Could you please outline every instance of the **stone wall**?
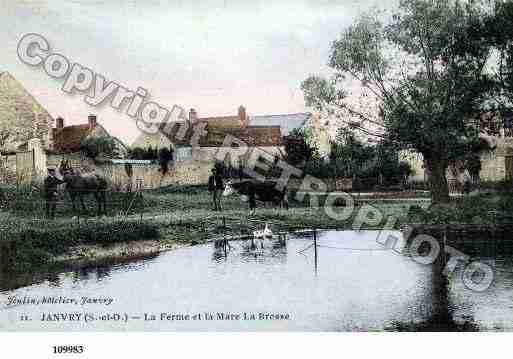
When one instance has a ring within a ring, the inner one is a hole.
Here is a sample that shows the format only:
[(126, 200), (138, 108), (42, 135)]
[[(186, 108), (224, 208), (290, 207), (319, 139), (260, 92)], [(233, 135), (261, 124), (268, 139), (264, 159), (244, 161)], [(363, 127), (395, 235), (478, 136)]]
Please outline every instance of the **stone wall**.
[(71, 166), (82, 174), (95, 173), (103, 176), (109, 180), (114, 190), (124, 190), (131, 185), (134, 190), (137, 184), (138, 179), (142, 180), (143, 185), (145, 189), (152, 189), (175, 184), (178, 185), (190, 185), (207, 184), (210, 171), (213, 166), (213, 162), (209, 162), (189, 160), (181, 162), (170, 168), (168, 172), (163, 178), (158, 164), (132, 164), (132, 178), (128, 177), (125, 164), (96, 163), (77, 152), (73, 154), (57, 155), (49, 155), (47, 161), (49, 166), (59, 167), (60, 163), (63, 159), (68, 160)]
[(171, 169), (170, 173), (165, 177), (163, 181), (165, 185), (172, 185), (170, 184), (182, 185), (186, 184), (193, 185), (200, 185), (208, 183), (208, 179), (211, 173), (211, 169), (213, 168), (213, 163), (208, 161), (194, 161), (192, 160), (183, 162)]
[[(173, 185), (202, 185), (208, 183), (208, 178), (211, 173), (219, 147), (201, 147), (193, 150), (192, 158), (181, 161), (174, 164), (166, 175), (162, 176), (159, 164), (132, 164), (132, 178), (128, 176), (125, 164), (115, 164), (108, 162), (100, 162), (96, 163), (92, 160), (79, 153), (65, 154), (46, 154), (42, 160), (37, 162), (41, 163), (35, 167), (40, 168), (41, 172), (46, 172), (46, 167), (52, 167), (59, 168), (61, 161), (66, 160), (76, 170), (82, 174), (88, 174), (95, 173), (106, 177), (111, 183), (114, 190), (123, 190), (129, 188), (135, 189), (137, 184), (138, 179), (142, 180), (145, 189), (150, 189)], [(278, 147), (264, 147), (257, 148), (257, 152), (262, 151), (271, 155), (280, 155), (281, 153)], [(7, 167), (16, 172), (16, 156), (5, 157), (5, 161)], [(252, 147), (252, 152), (256, 149)]]
[(144, 189), (153, 189), (173, 185), (202, 185), (207, 184), (212, 164), (209, 162), (187, 161), (180, 164), (169, 169), (169, 172), (163, 177), (158, 164), (132, 164), (132, 177), (128, 176), (125, 164), (103, 164), (98, 166), (95, 172), (108, 178), (111, 183), (113, 190), (123, 191), (130, 187), (135, 190), (139, 181), (142, 181), (142, 185)]
[[(224, 159), (227, 160), (227, 158), (222, 154), (229, 151), (229, 148), (217, 147), (194, 147), (192, 152), (192, 156), (195, 161), (210, 162), (214, 163), (217, 157), (225, 157)], [(281, 154), (284, 153), (284, 148), (276, 146), (268, 146), (264, 147), (249, 147), (246, 149), (241, 149), (240, 151), (236, 148), (233, 149), (235, 155), (244, 151), (245, 160), (247, 160), (248, 156), (255, 151), (255, 153), (261, 153), (265, 156), (267, 154), (271, 156), (276, 156), (281, 157)]]

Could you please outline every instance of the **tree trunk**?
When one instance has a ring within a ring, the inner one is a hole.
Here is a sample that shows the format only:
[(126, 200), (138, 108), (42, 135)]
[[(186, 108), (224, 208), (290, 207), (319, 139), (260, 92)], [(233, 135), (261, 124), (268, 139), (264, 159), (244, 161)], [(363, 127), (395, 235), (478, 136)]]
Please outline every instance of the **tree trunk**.
[(429, 171), (429, 181), (432, 203), (449, 203), (450, 201), (448, 184), (446, 176), (447, 165), (445, 161), (428, 159), (426, 161), (427, 167)]

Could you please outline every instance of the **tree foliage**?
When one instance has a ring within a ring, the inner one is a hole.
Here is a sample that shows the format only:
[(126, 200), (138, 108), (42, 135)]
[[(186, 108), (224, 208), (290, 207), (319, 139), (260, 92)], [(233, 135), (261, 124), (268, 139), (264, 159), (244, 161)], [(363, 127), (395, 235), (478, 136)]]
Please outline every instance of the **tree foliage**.
[(463, 3), (451, 0), (402, 0), (392, 16), (386, 19), (381, 13), (375, 12), (363, 15), (333, 42), (329, 63), (335, 74), (329, 79), (313, 76), (303, 82), (302, 86), (307, 104), (338, 120), (342, 126), (394, 143), (403, 148), (410, 148), (422, 153), (429, 169), (432, 198), (436, 203), (449, 201), (446, 171), (451, 162), (469, 152), (479, 139), (479, 133), (475, 118), (483, 109), (486, 100), (494, 86), (493, 78), (487, 73), (485, 66), (491, 55), (492, 45), (481, 35), (485, 19), (485, 7), (478, 1)]
[(312, 158), (316, 150), (308, 143), (307, 134), (305, 130), (299, 129), (294, 129), (289, 136), (285, 137), (284, 141), (285, 153), (284, 155), (286, 162), (294, 166), (301, 166), (305, 164), (305, 162)]
[(315, 156), (306, 163), (305, 171), (310, 174), (321, 177), (369, 178), (380, 179), (389, 184), (395, 184), (404, 180), (404, 178), (412, 174), (412, 171), (408, 163), (399, 161), (398, 151), (398, 147), (393, 144), (382, 141), (376, 144), (371, 144), (365, 143), (357, 138), (354, 133), (342, 127), (339, 131), (335, 141), (331, 145), (332, 149), (330, 154), (329, 163)]
[(159, 158), (159, 153), (157, 148), (153, 148), (152, 146), (146, 147), (148, 148), (135, 147), (129, 150), (128, 156), (130, 159), (139, 160), (144, 160), (157, 161)]
[(497, 51), (498, 62), (496, 66), (495, 77), (497, 86), (495, 91), (499, 96), (494, 97), (497, 107), (511, 107), (513, 103), (513, 1), (496, 1), (493, 12), (487, 15), (482, 25), (481, 36)]
[(80, 150), (88, 157), (92, 159), (96, 159), (99, 157), (116, 158), (120, 157), (118, 152), (115, 140), (111, 137), (104, 136), (100, 137), (93, 137), (89, 136), (82, 140), (80, 146)]

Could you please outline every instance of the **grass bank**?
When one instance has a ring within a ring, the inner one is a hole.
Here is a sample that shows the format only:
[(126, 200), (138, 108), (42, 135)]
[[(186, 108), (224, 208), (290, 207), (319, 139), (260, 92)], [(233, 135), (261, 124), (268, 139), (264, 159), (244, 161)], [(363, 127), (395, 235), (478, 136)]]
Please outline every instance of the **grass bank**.
[(513, 223), (513, 193), (507, 192), (502, 193), (485, 193), (465, 196), (453, 200), (450, 204), (444, 205), (435, 205), (424, 209), (418, 206), (413, 206), (405, 220), (410, 223), (415, 223), (439, 225), (460, 224), (484, 224), (489, 225), (509, 223)]
[(19, 271), (25, 271), (52, 264), (55, 257), (65, 254), (70, 248), (80, 245), (95, 245), (106, 247), (121, 242), (137, 241), (143, 239), (160, 239), (160, 230), (158, 225), (147, 220), (121, 219), (99, 219), (82, 221), (66, 220), (51, 221), (47, 220), (31, 220), (4, 215), (0, 220), (0, 229), (1, 233), (0, 242), (2, 266)]
[[(1, 241), (12, 244), (15, 248), (9, 266), (23, 270), (52, 263), (56, 258), (77, 257), (77, 248), (81, 248), (84, 256), (94, 257), (98, 247), (108, 249), (120, 243), (130, 243), (156, 241), (168, 248), (172, 248), (176, 245), (187, 245), (200, 243), (227, 235), (232, 236), (242, 236), (251, 235), (256, 228), (261, 228), (264, 223), (269, 223), (274, 231), (289, 231), (307, 228), (328, 229), (345, 229), (352, 228), (355, 217), (358, 213), (358, 206), (347, 218), (337, 219), (327, 214), (323, 206), (326, 195), (314, 195), (320, 207), (309, 206), (311, 198), (307, 195), (300, 202), (292, 198), (290, 210), (259, 207), (251, 217), (248, 212), (248, 204), (242, 201), (239, 196), (223, 197), (223, 213), (212, 211), (211, 197), (205, 187), (171, 187), (158, 190), (144, 191), (141, 201), (133, 201), (127, 216), (126, 204), (132, 201), (134, 194), (109, 193), (108, 217), (102, 218), (95, 217), (95, 204), (91, 197), (85, 202), (90, 211), (77, 213), (72, 211), (69, 200), (65, 199), (58, 204), (55, 221), (44, 219), (44, 200), (37, 191), (4, 189), (0, 219)], [(393, 202), (379, 201), (373, 204), (372, 199), (367, 199), (365, 203), (374, 205), (381, 213), (383, 220), (373, 226), (380, 229), (389, 216), (404, 218), (411, 202)], [(345, 209), (343, 201), (335, 204), (334, 212), (339, 213)]]

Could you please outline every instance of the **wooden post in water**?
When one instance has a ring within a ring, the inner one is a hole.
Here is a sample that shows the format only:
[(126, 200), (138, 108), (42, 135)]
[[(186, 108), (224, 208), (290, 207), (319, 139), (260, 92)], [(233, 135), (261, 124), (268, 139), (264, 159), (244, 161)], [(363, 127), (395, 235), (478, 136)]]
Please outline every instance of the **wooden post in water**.
[(227, 257), (227, 246), (226, 229), (226, 220), (224, 216), (223, 217), (223, 246), (225, 258)]
[(317, 275), (318, 254), (317, 251), (317, 236), (316, 229), (314, 229), (314, 260), (315, 272)]

